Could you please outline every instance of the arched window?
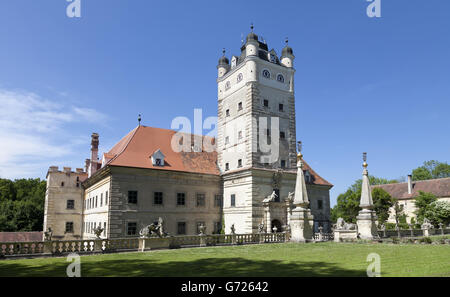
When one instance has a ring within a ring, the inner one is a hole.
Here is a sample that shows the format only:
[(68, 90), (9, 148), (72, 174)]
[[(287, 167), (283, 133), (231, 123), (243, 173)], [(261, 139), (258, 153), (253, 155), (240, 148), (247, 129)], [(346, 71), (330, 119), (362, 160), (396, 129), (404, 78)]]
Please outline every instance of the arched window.
[(262, 71), (262, 73), (265, 78), (270, 78), (270, 76), (271, 76), (269, 71), (266, 69)]
[(283, 83), (285, 82), (284, 76), (282, 74), (278, 74), (277, 77), (277, 81)]
[(225, 85), (225, 90), (226, 90), (230, 89), (231, 85), (229, 81), (227, 81)]
[(241, 73), (239, 73), (237, 77), (237, 81), (239, 84), (240, 80), (241, 82), (243, 78), (243, 74)]

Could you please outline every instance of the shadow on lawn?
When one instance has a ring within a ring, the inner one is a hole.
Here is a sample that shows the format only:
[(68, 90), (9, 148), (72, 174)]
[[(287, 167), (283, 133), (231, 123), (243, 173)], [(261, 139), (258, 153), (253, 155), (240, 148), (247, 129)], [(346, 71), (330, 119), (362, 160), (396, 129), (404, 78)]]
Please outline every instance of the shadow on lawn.
[[(259, 260), (253, 260), (237, 258), (210, 258), (186, 261), (161, 262), (148, 259), (126, 259), (102, 260), (97, 262), (87, 261), (83, 262), (83, 257), (81, 263), (81, 276), (88, 276), (187, 276), (191, 277), (200, 276), (206, 277), (210, 276), (249, 277), (264, 277), (270, 276), (277, 277), (300, 276), (308, 277), (327, 276), (333, 277), (344, 276), (366, 276), (366, 270), (353, 270), (341, 268), (332, 263), (316, 262), (303, 262), (299, 263), (293, 262), (289, 264), (274, 260), (269, 261)], [(23, 263), (10, 261), (0, 262), (0, 276), (66, 276), (66, 269), (69, 262), (59, 262), (37, 267), (31, 267)]]

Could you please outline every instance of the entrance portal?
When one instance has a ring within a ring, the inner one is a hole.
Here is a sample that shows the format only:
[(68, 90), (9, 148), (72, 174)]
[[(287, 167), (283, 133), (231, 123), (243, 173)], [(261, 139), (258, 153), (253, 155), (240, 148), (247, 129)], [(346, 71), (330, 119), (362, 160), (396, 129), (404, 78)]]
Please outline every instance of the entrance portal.
[(276, 230), (277, 234), (278, 232), (282, 232), (282, 225), (280, 221), (276, 219), (274, 219), (273, 221), (272, 219), (271, 226), (271, 230), (272, 234), (274, 232), (273, 229), (275, 227), (277, 228), (277, 232)]

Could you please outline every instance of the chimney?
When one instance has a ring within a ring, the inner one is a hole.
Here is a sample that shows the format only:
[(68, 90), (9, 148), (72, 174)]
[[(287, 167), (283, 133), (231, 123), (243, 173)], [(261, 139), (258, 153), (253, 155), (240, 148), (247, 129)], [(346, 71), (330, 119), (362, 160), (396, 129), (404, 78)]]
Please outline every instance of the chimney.
[(412, 181), (412, 176), (410, 173), (408, 176), (408, 194), (412, 194), (412, 186), (413, 188)]
[(49, 172), (58, 172), (58, 166), (50, 166), (49, 168)]
[(71, 172), (71, 167), (63, 167), (64, 172), (70, 174)]
[(97, 133), (93, 133), (91, 136), (91, 157), (89, 167), (88, 175), (89, 177), (94, 174), (97, 170), (98, 156), (99, 136)]
[(81, 174), (82, 172), (83, 174), (83, 169), (81, 168), (76, 168), (76, 172)]
[(93, 133), (91, 137), (91, 162), (97, 162), (98, 160), (98, 152), (99, 140), (99, 136), (97, 133)]

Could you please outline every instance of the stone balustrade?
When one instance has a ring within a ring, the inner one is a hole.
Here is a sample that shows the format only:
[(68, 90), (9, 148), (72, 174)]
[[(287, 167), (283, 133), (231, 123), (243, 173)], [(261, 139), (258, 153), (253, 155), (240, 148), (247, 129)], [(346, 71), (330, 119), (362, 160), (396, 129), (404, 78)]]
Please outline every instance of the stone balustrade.
[(170, 236), (162, 238), (131, 238), (109, 239), (97, 239), (58, 241), (28, 242), (0, 242), (0, 257), (42, 256), (60, 255), (72, 253), (86, 254), (93, 253), (101, 253), (129, 251), (143, 251), (155, 249), (208, 246), (223, 245), (255, 244), (262, 243), (278, 243), (285, 242), (288, 237), (285, 233), (262, 233), (260, 234), (237, 234), (215, 235)]

